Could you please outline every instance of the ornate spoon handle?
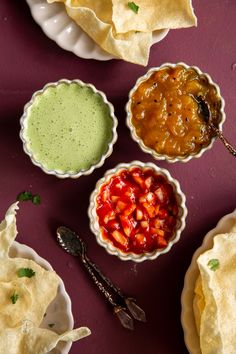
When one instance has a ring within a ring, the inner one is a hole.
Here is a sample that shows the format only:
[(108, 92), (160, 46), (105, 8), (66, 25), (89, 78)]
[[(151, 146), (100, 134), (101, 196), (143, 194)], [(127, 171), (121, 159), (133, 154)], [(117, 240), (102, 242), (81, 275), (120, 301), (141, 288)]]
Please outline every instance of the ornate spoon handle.
[(92, 267), (101, 278), (106, 285), (116, 293), (121, 300), (127, 307), (134, 318), (139, 321), (146, 322), (146, 315), (144, 311), (136, 304), (136, 300), (133, 298), (125, 296), (118, 287), (113, 284), (110, 280), (110, 279), (105, 276), (96, 265), (97, 264), (93, 263), (85, 254), (85, 257), (90, 266)]
[(103, 285), (98, 279), (94, 273), (88, 262), (85, 259), (81, 258), (81, 261), (84, 266), (90, 275), (93, 280), (94, 284), (97, 286), (100, 291), (106, 298), (113, 307), (118, 306), (113, 299), (112, 295), (107, 291)]
[(219, 138), (223, 143), (230, 153), (234, 156), (236, 156), (236, 150), (228, 141), (223, 135), (221, 131), (212, 123), (209, 123), (212, 130), (216, 133)]
[(88, 263), (97, 273), (107, 285), (107, 286), (115, 292), (120, 298), (124, 300), (125, 296), (122, 293), (120, 289), (111, 282), (111, 280), (102, 273), (95, 263), (90, 260), (86, 254), (85, 258)]
[(113, 312), (119, 320), (123, 327), (132, 330), (134, 329), (134, 325), (133, 320), (128, 314), (123, 307), (117, 304), (114, 300), (111, 294), (98, 279), (92, 268), (86, 258), (87, 257), (80, 257), (82, 263), (92, 278), (94, 283), (112, 306), (113, 308)]
[[(87, 248), (85, 243), (79, 236), (79, 235), (72, 231), (68, 227), (62, 226), (57, 229), (57, 238), (59, 243), (64, 250), (74, 256), (79, 257), (82, 263), (92, 279), (94, 283), (100, 291), (112, 306), (114, 314), (115, 314), (125, 328), (132, 329), (134, 328), (133, 320), (126, 311), (128, 309), (132, 315), (134, 319), (145, 322), (146, 320), (145, 312), (137, 305), (135, 299), (126, 296), (122, 293), (120, 289), (113, 284), (110, 279), (105, 276), (96, 265), (96, 264), (91, 261), (87, 255)], [(119, 299), (118, 303), (115, 301)]]

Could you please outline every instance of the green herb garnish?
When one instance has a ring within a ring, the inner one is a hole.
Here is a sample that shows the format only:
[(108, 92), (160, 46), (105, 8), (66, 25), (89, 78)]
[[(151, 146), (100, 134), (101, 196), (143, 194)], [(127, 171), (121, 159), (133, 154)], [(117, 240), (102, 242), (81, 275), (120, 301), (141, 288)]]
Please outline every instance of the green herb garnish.
[(30, 268), (22, 268), (18, 269), (17, 273), (18, 277), (26, 277), (30, 278), (34, 276), (35, 274), (35, 272)]
[(13, 295), (10, 297), (10, 298), (12, 302), (12, 304), (15, 304), (19, 297), (19, 295), (14, 291)]
[(56, 325), (54, 323), (50, 323), (49, 325), (48, 323), (48, 327), (52, 328)]
[(33, 204), (38, 205), (41, 203), (41, 199), (39, 195), (37, 194), (38, 195), (34, 195), (32, 199)]
[(139, 10), (139, 6), (137, 5), (133, 2), (128, 2), (128, 6), (131, 10), (137, 14)]
[(220, 264), (218, 259), (212, 259), (210, 260), (209, 260), (207, 264), (209, 268), (213, 271), (216, 271), (219, 267)]
[(31, 192), (23, 191), (25, 192), (20, 192), (22, 193), (18, 194), (17, 199), (19, 201), (25, 201), (32, 200), (33, 196)]
[(20, 193), (19, 193), (17, 197), (17, 200), (20, 201), (32, 201), (33, 204), (38, 205), (41, 203), (41, 199), (39, 195), (38, 194), (34, 195), (30, 192), (25, 191)]

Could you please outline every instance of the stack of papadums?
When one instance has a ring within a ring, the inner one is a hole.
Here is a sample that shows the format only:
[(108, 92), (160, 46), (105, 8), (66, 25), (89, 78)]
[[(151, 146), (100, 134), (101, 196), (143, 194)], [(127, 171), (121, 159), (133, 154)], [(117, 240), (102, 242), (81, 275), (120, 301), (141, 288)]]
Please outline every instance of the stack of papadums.
[(236, 232), (231, 232), (226, 234), (221, 234), (214, 237), (214, 244), (212, 248), (200, 255), (197, 261), (200, 273), (195, 286), (195, 295), (193, 305), (196, 324), (200, 340), (200, 346), (202, 354), (236, 354)]
[(103, 49), (114, 56), (136, 64), (147, 65), (149, 57), (150, 48), (153, 42), (153, 32), (165, 29), (174, 29), (195, 26), (198, 24), (192, 7), (191, 0), (136, 0), (132, 3), (127, 0), (47, 0), (49, 3), (58, 2), (64, 3), (68, 15)]
[[(59, 335), (53, 331), (48, 329), (39, 328), (45, 314), (48, 306), (55, 297), (57, 293), (58, 286), (61, 281), (58, 275), (53, 271), (46, 270), (39, 265), (34, 261), (22, 258), (9, 258), (9, 250), (17, 234), (16, 223), (16, 218), (17, 202), (8, 209), (4, 220), (0, 223), (0, 291), (1, 295), (0, 300), (0, 354), (44, 354), (56, 347), (59, 341), (74, 341), (82, 338), (90, 334), (90, 330), (86, 327), (82, 327)], [(35, 274), (31, 277), (19, 277), (19, 270), (33, 270)]]

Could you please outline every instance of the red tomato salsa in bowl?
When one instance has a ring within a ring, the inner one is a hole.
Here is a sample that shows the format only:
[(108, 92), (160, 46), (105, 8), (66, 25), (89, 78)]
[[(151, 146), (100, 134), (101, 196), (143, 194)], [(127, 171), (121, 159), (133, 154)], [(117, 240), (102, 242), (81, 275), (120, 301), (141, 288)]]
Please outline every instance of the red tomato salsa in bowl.
[(171, 246), (179, 238), (180, 232), (184, 227), (184, 219), (186, 215), (185, 198), (179, 187), (178, 182), (171, 178), (168, 171), (159, 168), (153, 164), (146, 164), (136, 161), (130, 164), (124, 164), (118, 165), (116, 169), (107, 172), (104, 178), (98, 182), (97, 187), (91, 196), (91, 201), (89, 211), (92, 231), (96, 234), (98, 242), (105, 247), (109, 253), (116, 254), (122, 259), (131, 259), (139, 261), (152, 257), (151, 259), (156, 258), (159, 254), (167, 251)]

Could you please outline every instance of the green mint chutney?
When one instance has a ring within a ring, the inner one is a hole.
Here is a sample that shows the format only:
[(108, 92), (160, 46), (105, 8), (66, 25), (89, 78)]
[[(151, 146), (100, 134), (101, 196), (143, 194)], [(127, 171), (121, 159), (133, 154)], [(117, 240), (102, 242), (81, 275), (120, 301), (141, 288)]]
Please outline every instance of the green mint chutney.
[(103, 154), (107, 152), (109, 143), (112, 139), (112, 134), (113, 120), (110, 115), (109, 106), (103, 100), (100, 94), (96, 93), (88, 86), (83, 86), (78, 83), (73, 82), (69, 84), (60, 83), (55, 87), (49, 87), (40, 95), (36, 96), (33, 103), (29, 108), (27, 114), (27, 122), (24, 136), (27, 141), (28, 148), (36, 161), (40, 163), (45, 169), (65, 173), (76, 173), (82, 170), (88, 169), (93, 165), (99, 162)]

